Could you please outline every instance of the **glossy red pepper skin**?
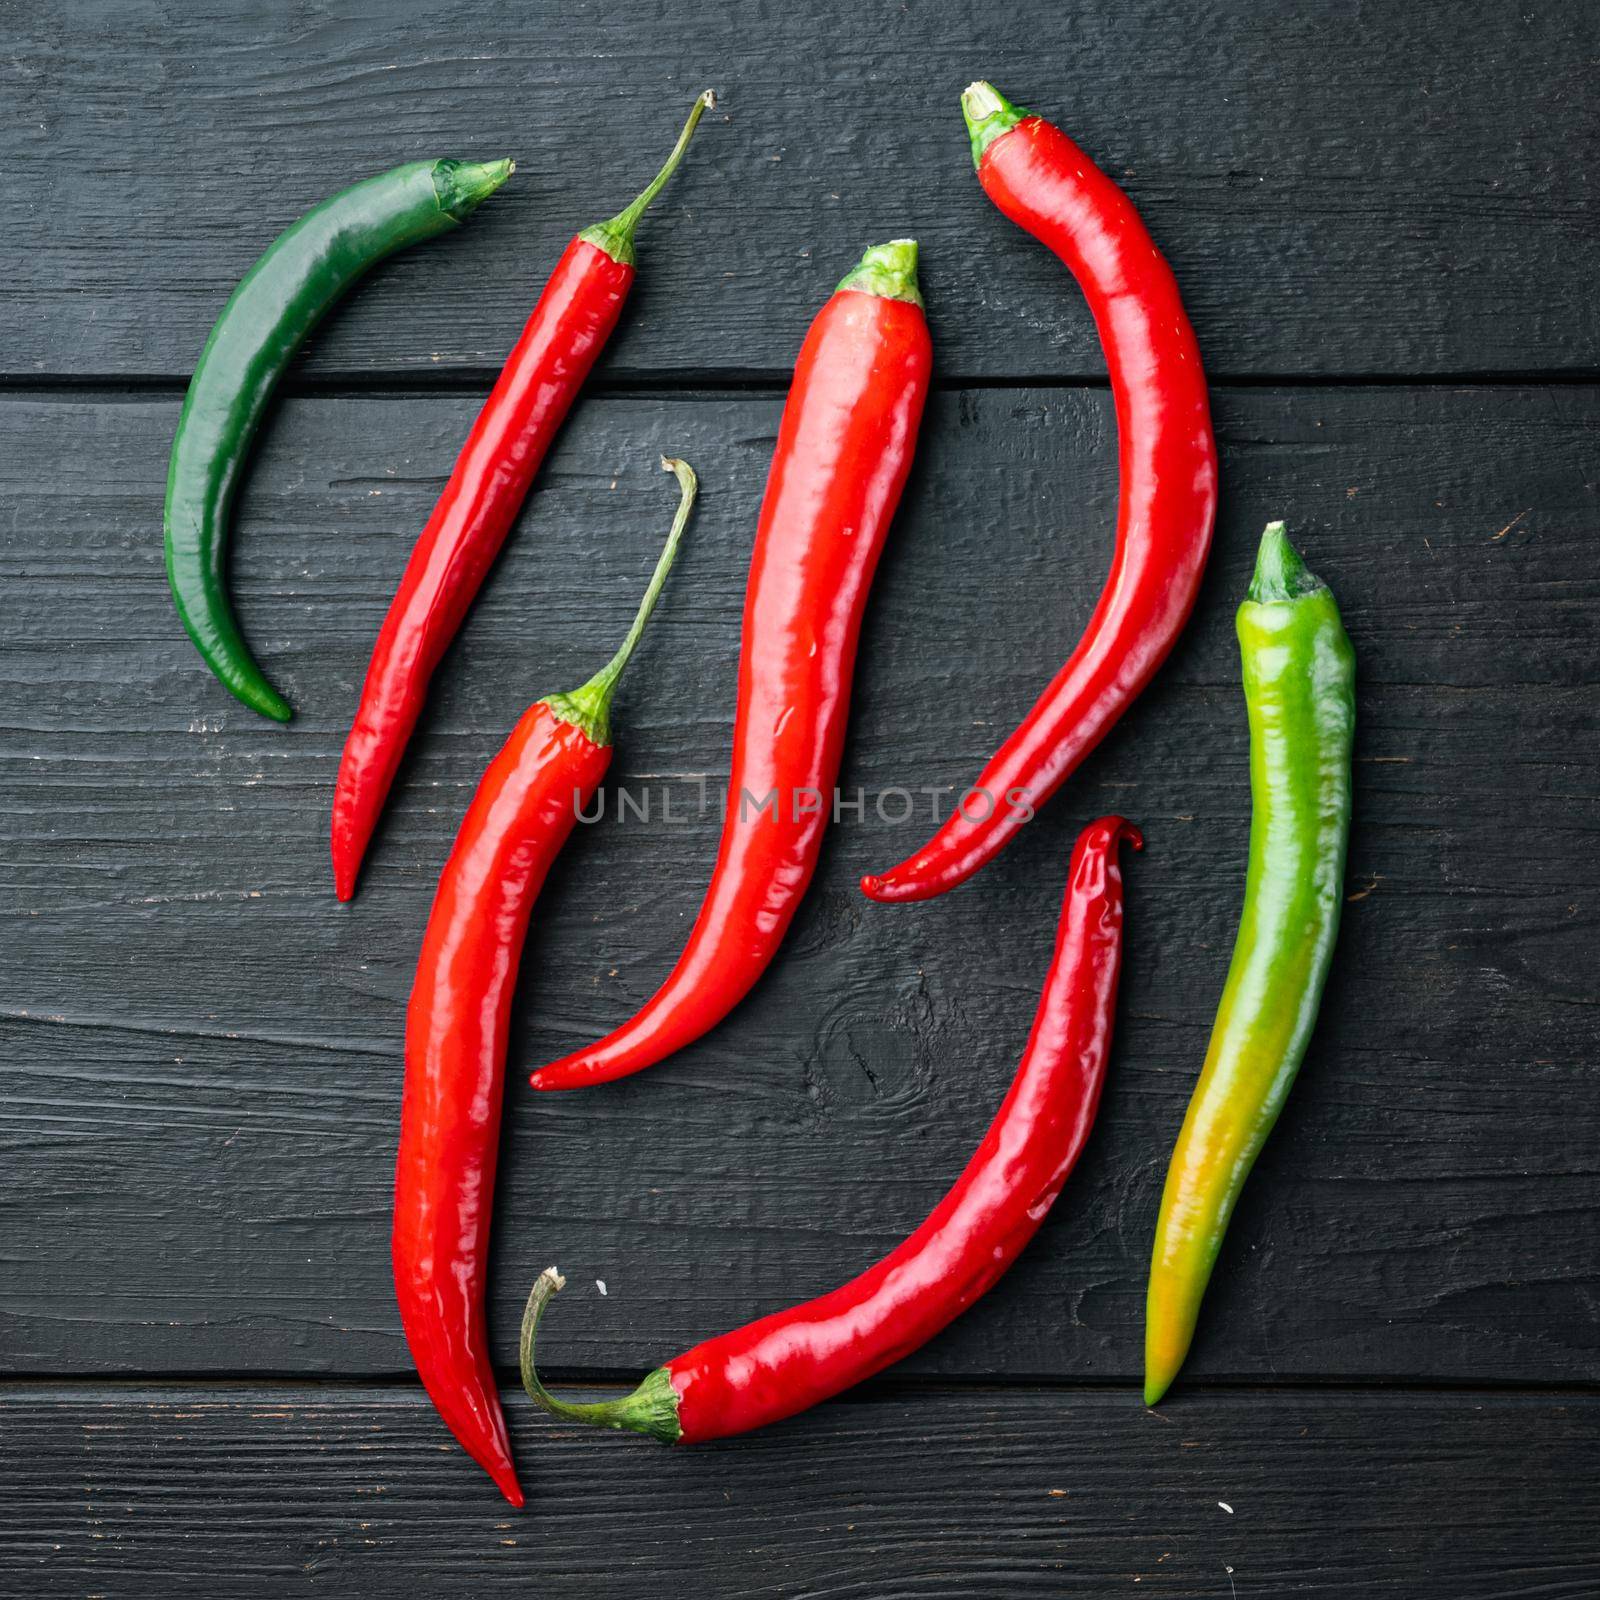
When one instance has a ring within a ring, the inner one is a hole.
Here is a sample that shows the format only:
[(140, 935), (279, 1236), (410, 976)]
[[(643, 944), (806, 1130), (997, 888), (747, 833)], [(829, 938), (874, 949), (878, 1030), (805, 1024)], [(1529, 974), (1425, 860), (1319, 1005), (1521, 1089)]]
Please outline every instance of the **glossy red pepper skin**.
[(522, 1506), (490, 1357), (485, 1312), (485, 1279), (511, 1004), (532, 907), (552, 864), (608, 767), (612, 752), (538, 702), (527, 711), (483, 777), (439, 882), (407, 1013), (405, 1079), (392, 1234), (392, 1265), (403, 1325), (416, 1366), (432, 1401), (462, 1446), (483, 1466), (513, 1505)]
[[(684, 952), (658, 991), (634, 1017), (603, 1040), (537, 1070), (530, 1079), (536, 1089), (571, 1089), (617, 1079), (651, 1066), (703, 1035), (746, 995), (777, 952), (813, 874), (832, 803), (845, 737), (852, 675), (868, 590), (913, 457), (931, 371), (931, 343), (921, 301), (842, 286), (815, 318), (799, 354), (770, 469), (747, 586), (731, 770), (721, 842), (711, 882)], [(911, 292), (914, 296), (914, 245), (896, 241), (910, 251)]]
[(528, 490), (562, 422), (618, 321), (636, 271), (580, 237), (569, 243), (467, 438), (447, 485), (415, 547), (376, 642), (339, 770), (332, 816), (331, 845), (337, 898), (350, 900), (366, 849), (425, 702), (433, 673), (456, 634), (521, 509)]
[(533, 1370), (532, 1341), (543, 1306), (559, 1283), (541, 1278), (524, 1321), (523, 1372), (534, 1398), (560, 1416), (648, 1433), (669, 1442), (693, 1443), (748, 1431), (794, 1415), (868, 1378), (922, 1346), (998, 1282), (1039, 1227), (1084, 1148), (1098, 1106), (1111, 1044), (1122, 951), (1123, 887), (1117, 846), (1142, 844), (1138, 831), (1114, 815), (1089, 824), (1074, 847), (1053, 956), (1026, 1049), (1012, 1086), (977, 1151), (950, 1191), (920, 1227), (887, 1257), (838, 1290), (698, 1345), (659, 1368), (626, 1399), (574, 1407), (545, 1393)]
[(413, 551), (377, 639), (337, 776), (330, 838), (336, 897), (343, 902), (352, 898), (362, 861), (425, 701), (432, 678), (504, 543), (538, 469), (579, 391), (615, 328), (635, 278), (634, 232), (643, 213), (680, 163), (702, 113), (716, 102), (709, 90), (698, 98), (666, 164), (638, 198), (615, 218), (584, 230), (569, 243), (470, 432), (446, 487)]
[(1209, 552), (1217, 500), (1217, 456), (1199, 350), (1173, 275), (1131, 202), (1064, 133), (1036, 116), (1021, 113), (994, 95), (1003, 112), (1022, 117), (981, 149), (977, 170), (984, 190), (1004, 214), (1049, 247), (1071, 271), (1086, 295), (1106, 357), (1119, 429), (1120, 492), (1115, 554), (1100, 600), (1073, 654), (972, 785), (979, 798), (955, 810), (927, 844), (897, 867), (861, 880), (868, 897), (889, 902), (930, 899), (962, 883), (995, 857), (1114, 726), (1164, 661), (1191, 614)]
[(629, 633), (612, 659), (577, 691), (542, 698), (526, 712), (480, 782), (440, 879), (424, 940), (407, 1016), (405, 1079), (392, 1234), (393, 1277), (407, 1340), (428, 1394), (460, 1443), (488, 1472), (513, 1506), (522, 1504), (490, 1359), (485, 1312), (486, 1270), (511, 1002), (532, 908), (553, 863), (612, 760), (609, 703), (660, 595), (692, 510), (697, 484), (687, 463), (663, 458), (681, 488), (679, 511)]

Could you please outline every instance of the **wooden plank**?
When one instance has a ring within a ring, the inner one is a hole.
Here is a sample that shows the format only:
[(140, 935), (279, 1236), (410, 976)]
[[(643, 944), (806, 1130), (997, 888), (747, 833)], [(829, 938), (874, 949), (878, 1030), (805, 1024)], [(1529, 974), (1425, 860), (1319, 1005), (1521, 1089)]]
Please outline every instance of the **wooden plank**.
[(1600, 1578), (1592, 1463), (1600, 1437), (1597, 1397), (1220, 1392), (1151, 1415), (1129, 1394), (1041, 1391), (896, 1395), (833, 1405), (762, 1435), (676, 1451), (536, 1419), (520, 1394), (508, 1400), (530, 1507), (519, 1515), (501, 1504), (413, 1390), (258, 1388), (13, 1390), (0, 1399), (0, 1585), (16, 1595), (298, 1595), (471, 1597), (536, 1592), (574, 1596), (846, 1597), (945, 1600), (964, 1595), (1313, 1596), (1326, 1600), (1440, 1593), (1456, 1600), (1584, 1600)]
[(310, 372), (426, 375), (497, 368), (565, 239), (629, 199), (656, 167), (693, 92), (714, 84), (724, 105), (645, 229), (639, 300), (604, 370), (612, 375), (786, 374), (806, 321), (865, 243), (910, 231), (925, 243), (925, 275), (944, 376), (1077, 376), (1102, 370), (1088, 315), (1056, 264), (993, 211), (973, 183), (955, 97), (980, 72), (1056, 117), (1128, 188), (1176, 265), (1214, 376), (1600, 372), (1600, 243), (1588, 180), (1599, 156), (1590, 82), (1600, 36), (1596, 7), (1511, 0), (1392, 7), (1313, 0), (1285, 9), (1232, 0), (1193, 6), (1007, 6), (811, 4), (530, 6), (483, 0), (468, 9), (393, 0), (359, 19), (281, 7), (67, 0), (7, 10), (5, 165), (15, 202), (0, 240), (0, 373), (185, 376), (230, 288), (277, 230), (337, 186), (409, 158), (515, 153), (520, 175), (464, 235), (399, 258), (315, 340)]
[[(724, 1029), (653, 1073), (581, 1096), (510, 1095), (492, 1312), (503, 1359), (531, 1276), (555, 1259), (578, 1280), (551, 1335), (556, 1360), (592, 1372), (641, 1369), (695, 1338), (836, 1283), (916, 1224), (970, 1152), (1015, 1067), (1048, 953), (1069, 841), (1084, 817), (1120, 807), (1149, 831), (1132, 879), (1125, 1009), (1102, 1127), (1040, 1240), (988, 1302), (910, 1364), (919, 1373), (1127, 1377), (1138, 1369), (1144, 1265), (1162, 1171), (1203, 1047), (1237, 917), (1248, 806), (1232, 615), (1262, 522), (1284, 512), (1342, 599), (1362, 663), (1358, 798), (1346, 934), (1305, 1078), (1238, 1217), (1194, 1360), (1195, 1374), (1590, 1380), (1596, 1371), (1600, 1012), (1595, 1003), (1597, 567), (1593, 470), (1597, 390), (1387, 388), (1219, 394), (1226, 492), (1216, 561), (1196, 620), (1157, 687), (1016, 848), (966, 890), (924, 908), (873, 908), (853, 888), (922, 830), (845, 818), (778, 967)], [(548, 887), (526, 961), (514, 1059), (530, 1066), (611, 1026), (651, 991), (679, 947), (709, 872), (715, 817), (684, 818), (726, 769), (743, 570), (779, 407), (776, 398), (595, 400), (567, 432), (443, 682), (357, 903), (333, 905), (324, 842), (331, 781), (370, 637), (474, 406), (469, 396), (294, 400), (274, 427), (245, 499), (238, 582), (248, 629), (303, 716), (281, 730), (228, 703), (178, 632), (162, 577), (158, 513), (172, 402), (34, 398), (0, 402), (0, 524), (9, 618), (0, 651), (1, 969), (8, 1090), (0, 1102), (0, 1365), (13, 1372), (404, 1372), (389, 1284), (386, 1237), (403, 1003), (437, 868), (480, 769), (528, 699), (587, 676), (629, 617), (673, 502), (655, 455), (670, 448), (702, 469), (704, 505), (619, 712), (618, 782), (652, 791), (654, 818), (586, 830)], [(869, 617), (846, 789), (964, 785), (1082, 626), (1109, 554), (1114, 470), (1104, 392), (999, 390), (941, 395)], [(70, 474), (39, 473), (73, 440)]]

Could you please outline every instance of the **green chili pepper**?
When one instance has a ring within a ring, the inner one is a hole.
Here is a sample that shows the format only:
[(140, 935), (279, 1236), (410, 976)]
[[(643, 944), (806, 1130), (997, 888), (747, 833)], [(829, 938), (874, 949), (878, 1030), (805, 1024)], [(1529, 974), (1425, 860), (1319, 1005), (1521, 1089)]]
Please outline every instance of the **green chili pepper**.
[(1313, 1030), (1339, 926), (1351, 805), (1354, 655), (1330, 590), (1307, 570), (1277, 521), (1265, 529), (1254, 577), (1236, 620), (1249, 722), (1252, 819), (1243, 915), (1205, 1061), (1172, 1157), (1157, 1224), (1147, 1303), (1144, 1401), (1153, 1406), (1168, 1389), (1188, 1353), (1201, 1302), (1238, 1197), (1288, 1095)]
[(292, 709), (262, 675), (240, 633), (227, 592), (224, 573), (231, 505), (242, 468), (274, 388), (298, 348), (328, 310), (362, 274), (390, 253), (456, 226), (505, 181), (513, 169), (509, 160), (470, 164), (449, 159), (409, 163), (361, 182), (325, 200), (279, 235), (240, 282), (209, 335), (184, 400), (170, 461), (164, 520), (167, 573), (180, 618), (199, 651), (220, 681), (242, 702), (276, 721), (289, 721)]

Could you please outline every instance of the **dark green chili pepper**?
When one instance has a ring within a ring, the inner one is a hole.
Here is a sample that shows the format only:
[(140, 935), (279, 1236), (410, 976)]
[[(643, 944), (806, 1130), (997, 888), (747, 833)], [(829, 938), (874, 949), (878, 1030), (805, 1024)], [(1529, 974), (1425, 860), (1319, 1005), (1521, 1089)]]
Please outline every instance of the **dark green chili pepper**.
[(220, 681), (243, 703), (277, 721), (289, 721), (292, 709), (262, 675), (240, 633), (227, 592), (224, 573), (231, 505), (245, 461), (274, 388), (298, 348), (328, 310), (362, 274), (390, 253), (455, 227), (504, 182), (513, 170), (510, 160), (475, 163), (448, 160), (412, 162), (361, 182), (322, 202), (281, 233), (240, 282), (211, 331), (187, 391), (170, 460), (164, 519), (167, 573), (180, 618), (199, 651)]
[(1238, 1197), (1288, 1095), (1313, 1030), (1339, 926), (1351, 805), (1351, 756), (1354, 725), (1354, 655), (1332, 595), (1305, 567), (1278, 521), (1265, 530), (1252, 583), (1236, 617), (1250, 730), (1252, 817), (1243, 915), (1205, 1062), (1169, 1167), (1157, 1227), (1147, 1301), (1145, 1402), (1153, 1406), (1169, 1388), (1188, 1352), (1203, 1295)]

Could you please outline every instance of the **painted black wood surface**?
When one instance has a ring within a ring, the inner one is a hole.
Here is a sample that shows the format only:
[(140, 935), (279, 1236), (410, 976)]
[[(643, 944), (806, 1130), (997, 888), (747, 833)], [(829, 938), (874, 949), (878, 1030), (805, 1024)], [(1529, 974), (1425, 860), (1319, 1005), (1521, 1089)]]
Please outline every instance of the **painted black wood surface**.
[(915, 233), (945, 377), (1075, 376), (1104, 370), (1088, 319), (1049, 258), (990, 209), (974, 183), (956, 95), (977, 74), (1060, 120), (1132, 194), (1175, 263), (1213, 376), (1592, 371), (1600, 360), (1600, 247), (1590, 209), (1600, 11), (1572, 0), (1321, 0), (992, 5), (972, 0), (741, 0), (728, 6), (668, 0), (446, 0), (274, 6), (214, 0), (63, 0), (50, 6), (11, 4), (0, 74), (11, 121), (7, 176), (19, 203), (0, 241), (0, 374), (186, 376), (219, 305), (270, 236), (334, 187), (400, 161), (448, 154), (517, 156), (514, 181), (457, 237), (396, 259), (317, 342), (308, 372), (423, 375), (497, 368), (554, 253), (575, 230), (622, 207), (657, 168), (694, 93), (714, 85), (723, 105), (641, 235), (641, 294), (605, 369), (621, 376), (785, 375), (812, 311), (868, 241)]
[[(1559, 4), (1059, 7), (660, 4), (603, 7), (1, 6), (15, 216), (0, 236), (0, 818), (0, 1594), (458, 1594), (922, 1596), (1013, 1594), (1588, 1596), (1599, 1591), (1593, 1477), (1600, 1336), (1600, 1011), (1595, 977), (1600, 394), (1593, 189), (1600, 12)], [(871, 605), (843, 785), (866, 813), (840, 822), (780, 964), (724, 1029), (651, 1074), (580, 1097), (509, 1096), (491, 1313), (506, 1362), (526, 1284), (552, 1259), (575, 1279), (550, 1322), (552, 1370), (579, 1385), (635, 1373), (694, 1338), (839, 1282), (921, 1220), (982, 1132), (1024, 1041), (1076, 826), (1110, 807), (1142, 822), (1117, 1060), (1095, 1141), (1036, 1245), (984, 1304), (870, 1393), (750, 1441), (677, 1455), (553, 1429), (510, 1400), (532, 1510), (504, 1513), (419, 1399), (389, 1296), (386, 1238), (404, 997), (436, 871), (481, 768), (528, 699), (585, 678), (625, 626), (673, 504), (655, 455), (686, 454), (706, 485), (687, 548), (620, 708), (612, 789), (649, 792), (653, 814), (585, 829), (545, 893), (521, 984), (515, 1060), (531, 1066), (622, 1019), (666, 971), (704, 888), (727, 754), (742, 578), (788, 365), (809, 315), (863, 242), (912, 227), (922, 236), (941, 387)], [(1110, 558), (1116, 433), (1086, 312), (1054, 264), (989, 208), (970, 177), (953, 97), (976, 71), (1060, 117), (1127, 184), (1180, 271), (1213, 376), (1225, 486), (1216, 557), (1194, 623), (1155, 688), (1024, 839), (968, 889), (922, 908), (872, 907), (853, 885), (924, 834), (873, 813), (888, 788), (948, 804), (1073, 642)], [(1340, 598), (1361, 662), (1357, 803), (1343, 943), (1307, 1070), (1235, 1224), (1189, 1375), (1158, 1418), (1136, 1403), (1143, 1273), (1163, 1165), (1201, 1054), (1237, 917), (1249, 803), (1232, 618), (1262, 522), (1285, 514)], [(324, 844), (332, 775), (374, 629), (482, 392), (563, 238), (634, 191), (705, 82), (724, 100), (645, 232), (635, 313), (560, 444), (446, 671), (354, 906), (333, 905)], [(244, 494), (236, 574), (246, 628), (301, 715), (279, 730), (228, 702), (177, 632), (160, 567), (159, 502), (183, 375), (230, 283), (275, 228), (336, 183), (404, 157), (508, 149), (519, 178), (461, 234), (394, 262), (314, 341)]]
[[(909, 1231), (960, 1168), (1013, 1073), (1048, 959), (1070, 839), (1086, 817), (1115, 806), (1144, 824), (1150, 847), (1133, 866), (1123, 1029), (1103, 1127), (1045, 1237), (983, 1310), (912, 1361), (913, 1370), (1128, 1377), (1137, 1367), (1146, 1254), (1164, 1163), (1202, 1052), (1236, 921), (1249, 802), (1232, 615), (1265, 517), (1285, 510), (1339, 594), (1361, 657), (1361, 733), (1348, 917), (1329, 1005), (1299, 1097), (1238, 1222), (1196, 1372), (1316, 1377), (1581, 1378), (1595, 1369), (1597, 1264), (1584, 1247), (1600, 1181), (1572, 1152), (1600, 1144), (1600, 1010), (1589, 1004), (1595, 868), (1575, 852), (1600, 826), (1595, 757), (1591, 465), (1600, 389), (1220, 391), (1217, 410), (1228, 491), (1204, 605), (1161, 682), (1071, 789), (972, 889), (920, 908), (870, 906), (854, 884), (912, 837), (876, 813), (885, 789), (964, 785), (1081, 626), (1108, 560), (1115, 480), (1107, 393), (1000, 389), (943, 394), (873, 602), (844, 792), (865, 791), (865, 818), (842, 818), (784, 959), (729, 1025), (648, 1076), (594, 1093), (510, 1100), (497, 1322), (509, 1361), (521, 1295), (548, 1257), (614, 1290), (562, 1305), (575, 1365), (634, 1368), (734, 1320), (823, 1288)], [(369, 642), (475, 398), (293, 399), (264, 449), (243, 509), (239, 584), (247, 623), (302, 713), (286, 730), (225, 707), (199, 660), (174, 644), (155, 525), (175, 402), (16, 399), (6, 412), (27, 463), (64, 435), (94, 440), (69, 493), (0, 481), (20, 585), (4, 695), (28, 720), (8, 762), (18, 880), (0, 962), (30, 1093), (0, 1114), (18, 1140), (52, 1129), (13, 1190), (12, 1362), (25, 1371), (405, 1371), (384, 1249), (404, 1003), (439, 863), (484, 764), (530, 698), (586, 678), (624, 628), (674, 502), (663, 449), (698, 464), (705, 502), (620, 714), (615, 782), (653, 808), (585, 830), (543, 900), (525, 968), (514, 1058), (531, 1065), (602, 1032), (653, 991), (698, 904), (714, 849), (713, 806), (726, 770), (743, 572), (780, 399), (599, 398), (563, 440), (451, 666), (356, 903), (331, 904), (325, 832), (333, 774)], [(180, 1252), (182, 1270), (152, 1273), (149, 1250)]]
[[(1182, 1597), (1448, 1595), (1454, 1600), (1590, 1600), (1599, 1552), (1591, 1479), (1600, 1403), (1595, 1395), (1420, 1395), (1230, 1389), (1194, 1398), (1172, 1416), (1145, 1412), (1130, 1395), (1095, 1390), (874, 1393), (747, 1438), (681, 1451), (549, 1423), (516, 1408), (513, 1431), (536, 1510), (517, 1516), (451, 1467), (431, 1410), (412, 1392), (336, 1387), (285, 1391), (226, 1385), (175, 1396), (170, 1387), (90, 1391), (45, 1385), (8, 1406), (0, 1495), (28, 1521), (7, 1543), (12, 1592), (40, 1596), (155, 1594), (170, 1596), (426, 1595), (446, 1600), (540, 1592), (584, 1599), (645, 1594), (768, 1600), (837, 1595), (949, 1600), (974, 1595)], [(1585, 1495), (1549, 1493), (1553, 1481), (1585, 1485)]]

